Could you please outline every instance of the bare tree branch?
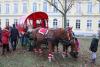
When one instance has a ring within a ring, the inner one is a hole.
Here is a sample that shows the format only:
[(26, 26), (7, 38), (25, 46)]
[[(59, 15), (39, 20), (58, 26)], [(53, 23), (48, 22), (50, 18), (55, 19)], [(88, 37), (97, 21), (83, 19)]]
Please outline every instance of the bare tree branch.
[(72, 7), (73, 4), (74, 6), (73, 1), (74, 0), (71, 0), (70, 4), (69, 4), (67, 9), (66, 9), (65, 13), (67, 13), (67, 11), (69, 11)]
[(64, 7), (60, 0), (58, 0), (61, 5), (62, 9), (65, 11)]
[(64, 12), (59, 9), (56, 5), (47, 0), (46, 1), (55, 8), (62, 14), (64, 15)]

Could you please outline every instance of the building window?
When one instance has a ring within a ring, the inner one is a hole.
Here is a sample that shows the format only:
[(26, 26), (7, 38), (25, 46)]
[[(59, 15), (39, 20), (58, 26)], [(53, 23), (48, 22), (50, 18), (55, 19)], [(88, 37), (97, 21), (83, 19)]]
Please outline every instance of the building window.
[[(53, 12), (57, 12), (58, 11), (54, 6), (53, 9), (54, 7)], [(57, 2), (54, 2), (54, 4), (58, 9), (58, 6)]]
[(99, 3), (99, 14), (100, 12), (100, 1)]
[(70, 26), (69, 25), (69, 20), (66, 20), (66, 27)]
[(6, 22), (9, 22), (9, 19), (6, 19)]
[(98, 22), (98, 27), (100, 30), (100, 19)]
[(81, 3), (80, 2), (76, 4), (76, 13), (80, 14), (81, 12)]
[(0, 28), (1, 26), (1, 18), (0, 20)]
[(76, 29), (80, 29), (80, 20), (76, 20)]
[(1, 13), (1, 3), (0, 5), (0, 15)]
[(87, 29), (90, 30), (91, 30), (92, 26), (92, 20), (87, 20)]
[(33, 11), (34, 13), (37, 9), (37, 4), (35, 3), (33, 3)]
[(9, 12), (9, 4), (6, 4), (6, 14), (10, 13)]
[(9, 26), (9, 19), (6, 19), (6, 26)]
[(14, 19), (14, 24), (17, 25), (18, 23), (18, 19)]
[(23, 3), (23, 13), (27, 13), (27, 3)]
[(47, 2), (43, 2), (43, 11), (47, 12)]
[(16, 3), (14, 3), (14, 13), (18, 13), (18, 4)]
[(88, 2), (88, 11), (87, 11), (89, 14), (92, 13), (92, 2)]
[(53, 28), (57, 28), (57, 19), (54, 19), (53, 22)]
[(100, 30), (100, 23), (98, 23), (98, 27)]

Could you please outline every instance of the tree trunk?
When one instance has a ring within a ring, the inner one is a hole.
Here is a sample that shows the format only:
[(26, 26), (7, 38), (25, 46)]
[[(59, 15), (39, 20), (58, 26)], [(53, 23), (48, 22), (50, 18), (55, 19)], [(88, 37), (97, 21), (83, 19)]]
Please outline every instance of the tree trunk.
[(63, 15), (63, 16), (64, 28), (66, 28), (66, 23), (67, 25), (66, 20), (66, 14)]

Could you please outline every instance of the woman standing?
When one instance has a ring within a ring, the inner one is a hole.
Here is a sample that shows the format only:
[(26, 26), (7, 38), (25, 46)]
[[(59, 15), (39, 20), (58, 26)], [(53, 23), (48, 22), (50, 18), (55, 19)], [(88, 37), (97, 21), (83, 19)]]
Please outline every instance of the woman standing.
[(8, 29), (6, 27), (4, 30), (3, 28), (2, 35), (2, 46), (3, 44), (2, 51), (2, 55), (6, 54), (5, 53), (5, 51), (6, 49), (9, 53), (9, 34), (10, 34)]

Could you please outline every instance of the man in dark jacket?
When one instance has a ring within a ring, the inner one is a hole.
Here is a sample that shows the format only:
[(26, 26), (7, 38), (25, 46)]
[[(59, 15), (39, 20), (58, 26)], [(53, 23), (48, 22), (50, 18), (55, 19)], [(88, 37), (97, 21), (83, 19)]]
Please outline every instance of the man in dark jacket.
[(15, 24), (13, 24), (13, 26), (11, 30), (10, 39), (11, 37), (11, 44), (14, 52), (15, 49), (16, 50), (17, 43), (18, 41), (19, 33), (16, 27), (15, 28)]
[(94, 39), (93, 37), (90, 47), (90, 51), (92, 51), (91, 58), (92, 62), (95, 63), (96, 57), (96, 51), (97, 53), (99, 39), (95, 37)]

